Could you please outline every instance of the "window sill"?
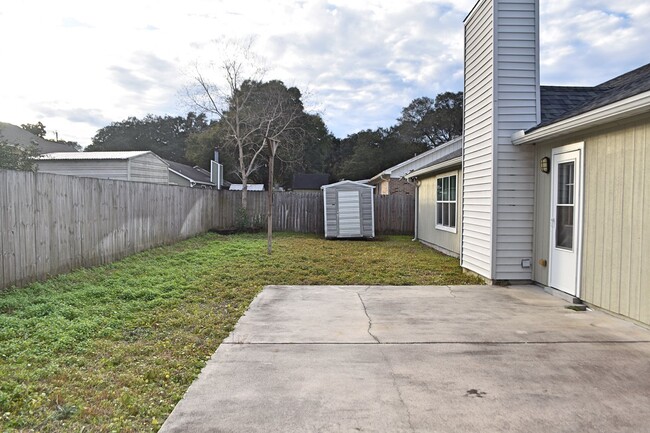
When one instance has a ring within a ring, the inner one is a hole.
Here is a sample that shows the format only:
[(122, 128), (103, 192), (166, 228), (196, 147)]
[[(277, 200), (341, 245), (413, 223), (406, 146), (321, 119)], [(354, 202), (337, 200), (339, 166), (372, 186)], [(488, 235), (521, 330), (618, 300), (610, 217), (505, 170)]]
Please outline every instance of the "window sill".
[(438, 225), (436, 225), (434, 229), (439, 230), (453, 233), (457, 233), (457, 231), (456, 227), (450, 227)]

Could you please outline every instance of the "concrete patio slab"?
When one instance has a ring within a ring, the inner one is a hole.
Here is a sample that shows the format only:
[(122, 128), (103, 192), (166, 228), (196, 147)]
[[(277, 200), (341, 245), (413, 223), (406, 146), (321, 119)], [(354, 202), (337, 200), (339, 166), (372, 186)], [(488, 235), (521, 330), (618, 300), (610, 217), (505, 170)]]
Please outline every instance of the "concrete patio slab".
[(533, 286), (505, 287), (470, 286), (456, 287), (310, 287), (269, 286), (255, 300), (232, 334), (219, 348), (160, 430), (164, 433), (175, 432), (521, 432), (632, 432), (645, 431), (650, 423), (650, 331), (597, 311), (577, 312), (565, 309), (566, 303)]

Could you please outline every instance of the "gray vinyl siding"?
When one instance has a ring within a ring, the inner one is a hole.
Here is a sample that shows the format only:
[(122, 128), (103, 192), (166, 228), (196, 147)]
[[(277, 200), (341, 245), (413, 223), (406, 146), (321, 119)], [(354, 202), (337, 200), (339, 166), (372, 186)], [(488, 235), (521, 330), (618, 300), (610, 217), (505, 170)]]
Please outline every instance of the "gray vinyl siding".
[(497, 0), (496, 5), (497, 29), (496, 38), (496, 80), (495, 117), (496, 153), (495, 158), (496, 208), (495, 213), (494, 280), (532, 280), (532, 270), (521, 268), (521, 259), (533, 257), (534, 180), (535, 172), (534, 148), (530, 146), (515, 146), (511, 144), (511, 137), (514, 132), (528, 129), (540, 122), (539, 108), (538, 25), (537, 18), (538, 0)]
[(64, 175), (105, 179), (137, 181), (164, 184), (169, 184), (168, 165), (154, 154), (149, 153), (126, 159), (86, 159), (40, 160), (38, 164), (40, 172)]
[(463, 163), (462, 223), (463, 227), (461, 265), (466, 268), (490, 279), (492, 266), (491, 256), (492, 244), (491, 236), (492, 214), (492, 204), (493, 114), (493, 23), (492, 0), (485, 0), (478, 4), (465, 23), (465, 83)]
[(158, 157), (150, 153), (130, 158), (130, 179), (128, 180), (154, 183), (169, 184), (169, 174), (168, 165)]
[(338, 206), (338, 191), (358, 191), (360, 200), (361, 233), (363, 237), (374, 237), (374, 223), (373, 218), (374, 214), (373, 205), (373, 189), (365, 186), (359, 186), (347, 184), (337, 186), (332, 186), (324, 189), (325, 209), (326, 226), (325, 229), (325, 236), (329, 238), (339, 237)]
[(128, 180), (128, 164), (127, 160), (41, 160), (37, 163), (39, 172), (82, 177), (88, 177), (104, 179), (121, 180)]
[[(536, 160), (547, 155), (550, 159), (552, 148), (584, 141), (584, 199), (580, 297), (585, 301), (599, 307), (650, 325), (650, 261), (649, 249), (650, 239), (650, 119), (646, 118), (630, 125), (578, 135), (544, 144), (536, 144)], [(543, 284), (548, 285), (548, 268), (541, 265), (538, 260), (548, 260), (549, 248), (551, 175), (536, 171), (535, 264), (534, 280)]]
[(173, 185), (176, 185), (185, 187), (189, 187), (191, 186), (189, 180), (175, 173), (169, 172), (169, 183)]
[(532, 280), (532, 271), (521, 267), (521, 259), (533, 257), (534, 181), (534, 149), (529, 146), (515, 146), (510, 143), (513, 132), (527, 129), (539, 123), (538, 17), (538, 0), (486, 0), (479, 3), (466, 21), (465, 86), (465, 137), (463, 161), (464, 173), (462, 253), (462, 266), (493, 280)]
[[(418, 240), (425, 242), (435, 248), (455, 257), (458, 257), (460, 253), (460, 235), (461, 231), (460, 220), (460, 210), (462, 206), (462, 194), (461, 171), (457, 170), (443, 173), (438, 175), (423, 179), (418, 189)], [(436, 203), (437, 181), (438, 177), (444, 177), (456, 174), (457, 178), (457, 208), (456, 233), (438, 229), (436, 227)]]

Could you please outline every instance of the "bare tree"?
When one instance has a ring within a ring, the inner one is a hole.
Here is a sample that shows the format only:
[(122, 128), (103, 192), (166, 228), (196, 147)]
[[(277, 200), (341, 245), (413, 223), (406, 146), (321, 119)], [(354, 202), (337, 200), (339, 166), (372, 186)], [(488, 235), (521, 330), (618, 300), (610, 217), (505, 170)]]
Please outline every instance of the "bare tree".
[[(264, 82), (265, 69), (260, 66), (261, 62), (251, 51), (251, 43), (244, 44), (235, 44), (234, 49), (217, 66), (211, 65), (211, 76), (206, 75), (197, 65), (194, 86), (188, 88), (188, 95), (195, 106), (218, 117), (216, 128), (220, 136), (220, 142), (235, 149), (238, 159), (238, 175), (242, 181), (243, 189), (241, 205), (243, 209), (247, 209), (247, 189), (249, 177), (264, 165), (266, 155), (269, 172), (269, 206), (272, 206), (272, 197), (274, 184), (273, 173), (273, 165), (276, 158), (288, 163), (299, 160), (303, 152), (303, 130), (305, 114), (300, 92), (296, 87), (287, 88), (281, 81), (275, 80)], [(272, 210), (267, 215), (269, 227), (269, 254), (271, 249)]]
[(258, 119), (250, 117), (258, 115), (249, 109), (255, 86), (244, 86), (244, 83), (262, 82), (266, 71), (258, 57), (252, 51), (252, 39), (246, 42), (238, 41), (230, 41), (220, 44), (218, 49), (221, 60), (202, 67), (197, 64), (195, 70), (194, 85), (187, 87), (187, 94), (193, 104), (202, 111), (215, 115), (219, 120), (221, 127), (225, 129), (223, 144), (235, 147), (238, 154), (238, 174), (243, 184), (242, 207), (247, 208), (247, 188), (249, 176), (261, 166), (260, 155), (264, 149), (263, 143), (257, 143), (261, 125)]

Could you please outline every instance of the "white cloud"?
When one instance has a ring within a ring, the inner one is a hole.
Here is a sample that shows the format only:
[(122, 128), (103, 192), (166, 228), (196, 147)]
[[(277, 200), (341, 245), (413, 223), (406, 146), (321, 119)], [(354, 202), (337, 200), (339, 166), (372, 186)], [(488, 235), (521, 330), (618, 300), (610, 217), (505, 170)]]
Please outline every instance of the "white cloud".
[[(148, 114), (181, 114), (189, 109), (177, 95), (191, 77), (191, 63), (220, 59), (211, 40), (256, 35), (256, 47), (272, 66), (267, 78), (278, 78), (301, 89), (308, 100), (307, 105), (322, 111), (329, 127), (339, 136), (367, 128), (392, 125), (402, 109), (415, 97), (462, 89), (463, 20), (475, 1), (413, 0), (303, 0), (242, 1), (238, 0), (191, 0), (181, 3), (117, 0), (99, 5), (95, 2), (66, 0), (54, 2), (25, 1), (3, 3), (0, 24), (2, 67), (0, 74), (0, 120), (18, 124), (40, 120), (62, 137), (88, 144), (97, 129), (113, 121)], [(650, 5), (636, 0), (596, 0), (589, 2), (574, 0), (541, 0), (542, 82), (549, 84), (596, 84), (647, 62), (647, 47), (650, 41)]]
[(594, 85), (648, 63), (647, 47), (650, 42), (650, 7), (637, 1), (623, 0), (619, 1), (601, 0), (586, 2), (575, 0), (542, 2), (541, 35), (542, 82), (550, 84)]

